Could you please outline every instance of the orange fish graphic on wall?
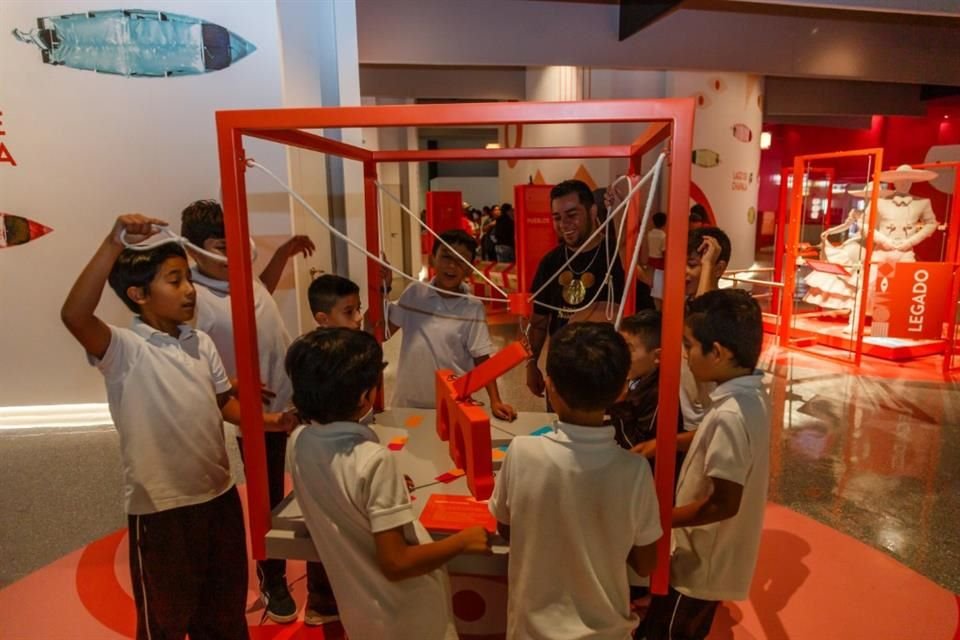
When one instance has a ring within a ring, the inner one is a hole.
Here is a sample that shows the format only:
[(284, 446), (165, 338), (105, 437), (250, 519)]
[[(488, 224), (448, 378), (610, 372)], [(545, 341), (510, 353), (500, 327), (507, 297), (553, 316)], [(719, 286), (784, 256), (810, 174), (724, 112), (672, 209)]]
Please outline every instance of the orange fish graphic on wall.
[(740, 123), (733, 125), (732, 130), (733, 136), (738, 140), (745, 143), (752, 141), (753, 135), (752, 130), (747, 125)]
[(0, 212), (0, 249), (27, 243), (53, 231), (53, 229), (29, 219), (8, 213)]

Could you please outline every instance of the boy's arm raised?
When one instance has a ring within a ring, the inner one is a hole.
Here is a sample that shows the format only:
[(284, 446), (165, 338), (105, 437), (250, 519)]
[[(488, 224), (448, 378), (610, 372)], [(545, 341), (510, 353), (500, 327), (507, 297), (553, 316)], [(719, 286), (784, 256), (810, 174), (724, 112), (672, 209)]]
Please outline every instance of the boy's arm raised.
[(373, 533), (375, 542), (377, 562), (385, 577), (391, 581), (397, 581), (426, 574), (440, 567), (456, 556), (463, 553), (491, 554), (486, 530), (478, 526), (469, 528), (436, 542), (418, 545), (409, 545), (403, 534), (403, 526)]
[(167, 225), (164, 221), (138, 214), (126, 214), (118, 217), (110, 233), (103, 241), (72, 287), (61, 309), (61, 318), (65, 326), (91, 356), (102, 359), (111, 340), (111, 329), (94, 314), (113, 265), (124, 248), (120, 233), (126, 232), (128, 242), (137, 243), (156, 233), (153, 225)]
[(260, 275), (260, 280), (271, 294), (275, 291), (289, 259), (299, 253), (306, 257), (312, 256), (316, 248), (313, 242), (307, 235), (295, 235), (278, 247), (271, 259)]

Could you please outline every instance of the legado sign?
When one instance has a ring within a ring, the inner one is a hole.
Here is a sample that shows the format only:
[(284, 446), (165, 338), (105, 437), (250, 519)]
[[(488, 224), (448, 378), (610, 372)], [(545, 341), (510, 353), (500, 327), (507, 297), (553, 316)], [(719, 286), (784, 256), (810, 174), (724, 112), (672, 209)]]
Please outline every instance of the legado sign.
[(953, 307), (946, 301), (951, 289), (951, 265), (941, 263), (919, 262), (915, 263), (901, 262), (901, 263), (876, 265), (877, 272), (874, 281), (874, 294), (872, 335), (879, 337), (890, 337), (914, 339), (941, 339), (946, 309)]

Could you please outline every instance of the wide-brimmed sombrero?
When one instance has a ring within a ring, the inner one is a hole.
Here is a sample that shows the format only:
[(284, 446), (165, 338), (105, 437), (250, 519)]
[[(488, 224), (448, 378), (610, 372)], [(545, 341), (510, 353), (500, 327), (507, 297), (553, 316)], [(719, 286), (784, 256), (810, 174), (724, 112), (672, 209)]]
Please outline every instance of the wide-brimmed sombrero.
[(923, 182), (932, 180), (936, 178), (938, 174), (933, 171), (922, 169), (913, 169), (910, 165), (904, 164), (899, 166), (894, 170), (890, 170), (882, 172), (879, 177), (880, 181), (889, 182), (907, 181), (914, 182)]
[[(873, 183), (867, 183), (862, 189), (853, 189), (847, 190), (847, 193), (856, 197), (863, 198), (869, 198), (871, 195)], [(882, 198), (888, 197), (895, 192), (882, 186), (878, 190), (878, 196)]]

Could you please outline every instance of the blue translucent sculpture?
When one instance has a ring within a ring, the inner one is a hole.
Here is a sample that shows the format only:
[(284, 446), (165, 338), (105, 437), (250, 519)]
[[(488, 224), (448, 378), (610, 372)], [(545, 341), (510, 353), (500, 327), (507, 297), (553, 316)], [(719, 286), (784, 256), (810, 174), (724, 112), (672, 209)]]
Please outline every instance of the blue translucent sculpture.
[(162, 77), (201, 74), (226, 68), (256, 50), (254, 45), (219, 25), (188, 16), (165, 12), (138, 10), (105, 10), (38, 18), (38, 27), (27, 32), (15, 29), (12, 34), (22, 42), (35, 44), (41, 51), (44, 63), (125, 76)]

